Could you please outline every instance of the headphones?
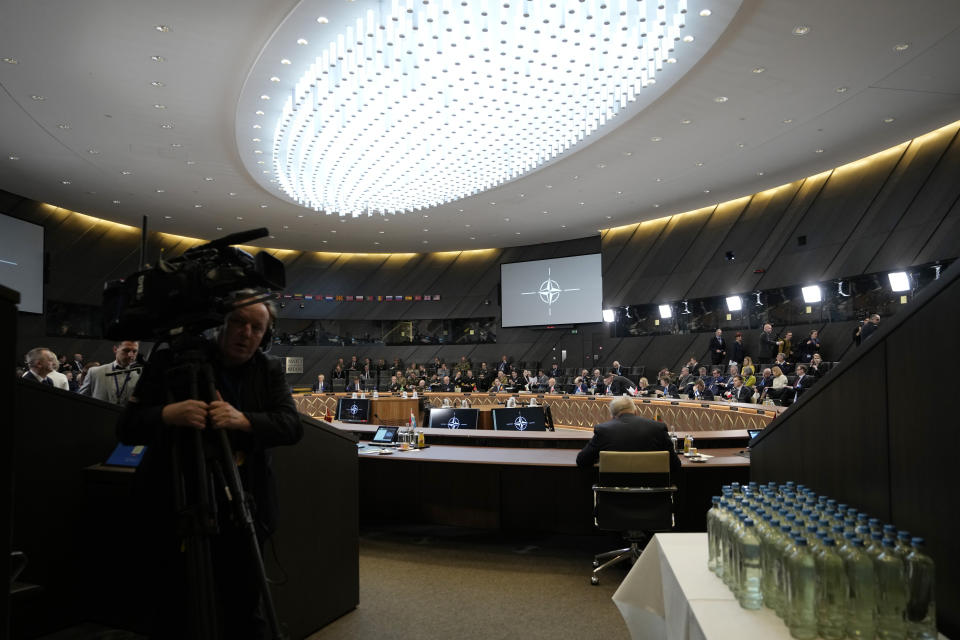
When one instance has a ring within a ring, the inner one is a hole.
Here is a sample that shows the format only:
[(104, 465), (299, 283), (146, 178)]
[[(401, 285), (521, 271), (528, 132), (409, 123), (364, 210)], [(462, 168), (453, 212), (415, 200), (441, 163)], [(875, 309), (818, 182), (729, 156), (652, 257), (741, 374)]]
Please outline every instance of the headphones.
[[(277, 316), (276, 311), (272, 303), (268, 301), (261, 302), (266, 306), (268, 311), (269, 321), (260, 342), (258, 348), (261, 352), (266, 353), (270, 350), (276, 330), (276, 324)], [(214, 341), (218, 341), (221, 333), (226, 325), (227, 319), (225, 316), (224, 324), (213, 329), (212, 337)]]

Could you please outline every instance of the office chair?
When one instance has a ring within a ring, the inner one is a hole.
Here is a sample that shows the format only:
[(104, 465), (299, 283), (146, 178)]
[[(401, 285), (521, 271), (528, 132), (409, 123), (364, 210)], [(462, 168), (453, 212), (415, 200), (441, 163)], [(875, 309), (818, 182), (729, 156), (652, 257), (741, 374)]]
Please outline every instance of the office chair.
[(601, 530), (622, 531), (628, 547), (599, 554), (594, 557), (591, 584), (598, 585), (600, 571), (629, 559), (632, 565), (639, 557), (650, 532), (671, 530), (673, 523), (673, 496), (678, 488), (671, 483), (669, 454), (665, 451), (641, 452), (601, 451), (599, 462), (599, 483), (593, 486), (595, 504), (594, 513), (596, 526)]

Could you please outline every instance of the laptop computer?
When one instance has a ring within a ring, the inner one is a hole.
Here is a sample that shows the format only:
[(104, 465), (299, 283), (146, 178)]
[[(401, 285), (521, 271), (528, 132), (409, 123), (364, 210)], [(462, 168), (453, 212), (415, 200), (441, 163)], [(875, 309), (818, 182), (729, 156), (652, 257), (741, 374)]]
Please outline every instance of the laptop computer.
[(399, 427), (395, 426), (379, 426), (370, 443), (371, 445), (382, 446), (398, 446), (397, 438)]

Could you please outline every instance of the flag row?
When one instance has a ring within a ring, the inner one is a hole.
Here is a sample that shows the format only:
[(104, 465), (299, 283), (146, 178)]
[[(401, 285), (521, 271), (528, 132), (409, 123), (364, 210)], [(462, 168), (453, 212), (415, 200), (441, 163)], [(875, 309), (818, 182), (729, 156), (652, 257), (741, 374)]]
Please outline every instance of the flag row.
[(441, 295), (330, 295), (308, 294), (276, 294), (277, 299), (322, 301), (331, 302), (381, 302), (440, 301)]

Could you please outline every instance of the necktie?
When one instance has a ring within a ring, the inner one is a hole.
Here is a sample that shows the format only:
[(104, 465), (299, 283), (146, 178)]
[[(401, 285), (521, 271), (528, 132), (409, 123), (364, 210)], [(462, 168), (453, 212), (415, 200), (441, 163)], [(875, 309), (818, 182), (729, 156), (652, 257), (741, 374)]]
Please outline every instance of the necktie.
[(48, 377), (42, 380), (43, 385), (44, 384), (50, 386), (54, 386), (52, 380)]

